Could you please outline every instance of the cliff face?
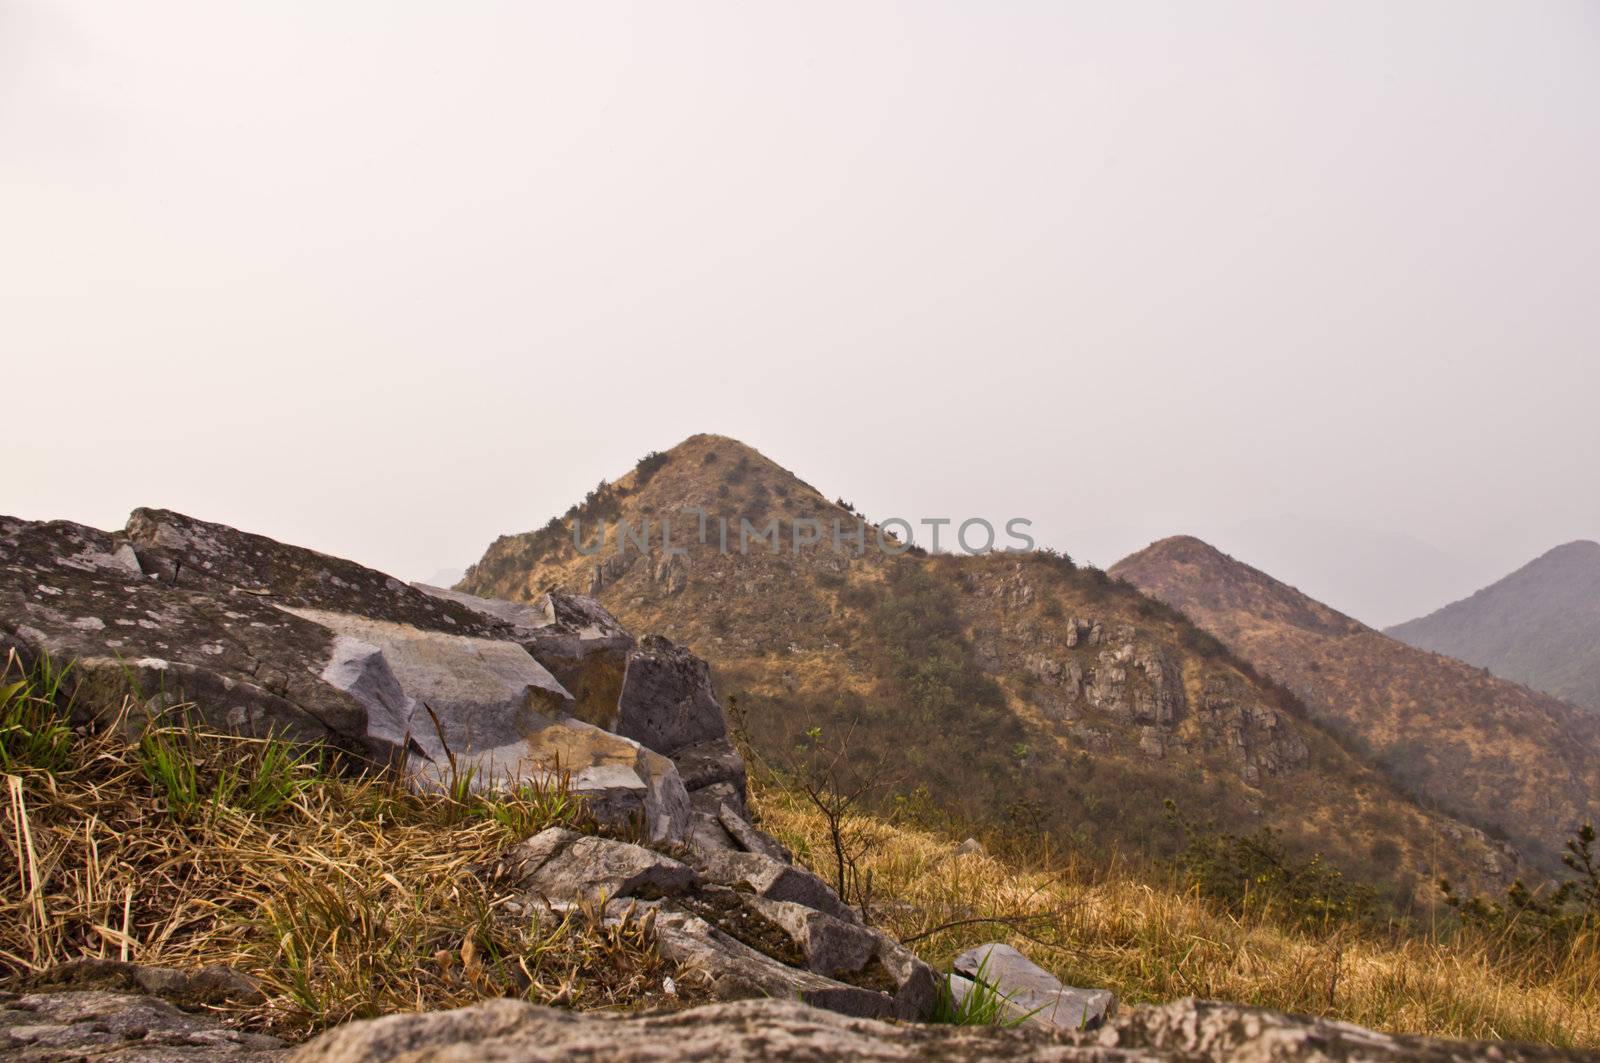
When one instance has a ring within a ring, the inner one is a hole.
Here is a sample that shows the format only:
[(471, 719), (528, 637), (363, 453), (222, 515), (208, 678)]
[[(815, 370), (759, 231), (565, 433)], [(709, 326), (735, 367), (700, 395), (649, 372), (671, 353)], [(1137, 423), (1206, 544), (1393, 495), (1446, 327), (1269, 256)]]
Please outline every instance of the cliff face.
[(1386, 634), (1416, 647), (1450, 656), (1591, 711), (1600, 711), (1600, 542), (1580, 541), (1559, 546), (1488, 587), (1431, 614), (1388, 629)]
[[(636, 629), (659, 631), (710, 659), (759, 752), (779, 764), (812, 727), (851, 741), (851, 762), (914, 804), (930, 800), (967, 829), (1010, 828), (1090, 847), (1169, 851), (1178, 838), (1162, 807), (1170, 797), (1190, 816), (1239, 833), (1273, 826), (1300, 852), (1323, 851), (1348, 870), (1402, 899), (1428, 899), (1441, 872), (1492, 887), (1513, 871), (1509, 853), (1469, 827), (1413, 803), (1206, 633), (1134, 589), (1049, 554), (925, 555), (879, 551), (877, 525), (863, 525), (864, 551), (853, 547), (857, 515), (758, 453), (728, 438), (698, 435), (605, 485), (544, 529), (498, 539), (459, 586), (473, 593), (527, 601), (552, 588), (591, 594)], [(738, 542), (742, 519), (759, 529), (776, 520), (782, 547)], [(602, 518), (611, 527), (603, 550), (582, 554), (571, 539), (574, 518), (588, 547)], [(649, 520), (651, 549), (618, 544), (617, 521), (637, 531)], [(794, 549), (795, 536), (810, 538), (813, 520), (823, 541)], [(659, 547), (664, 522), (679, 553)], [(846, 549), (833, 549), (835, 521)]]
[(1184, 612), (1261, 671), (1294, 690), (1315, 718), (1345, 735), (1392, 776), (1427, 799), (1512, 839), (1527, 851), (1551, 858), (1574, 829), (1600, 812), (1600, 723), (1594, 716), (1455, 660), (1409, 646), (1363, 625), (1193, 538), (1179, 537), (1159, 542), (1115, 565), (1111, 573)]

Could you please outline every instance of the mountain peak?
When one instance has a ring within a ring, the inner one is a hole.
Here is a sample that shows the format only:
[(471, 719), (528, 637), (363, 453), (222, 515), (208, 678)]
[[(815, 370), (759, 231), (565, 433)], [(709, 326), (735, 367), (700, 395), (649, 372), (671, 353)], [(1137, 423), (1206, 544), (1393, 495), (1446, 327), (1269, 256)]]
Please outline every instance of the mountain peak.
[(1538, 558), (1535, 563), (1550, 560), (1572, 560), (1600, 562), (1600, 542), (1592, 540), (1575, 540), (1570, 542), (1554, 547)]
[[(1110, 573), (1178, 609), (1265, 673), (1294, 690), (1315, 717), (1354, 739), (1406, 784), (1474, 820), (1506, 831), (1529, 851), (1551, 855), (1572, 824), (1593, 815), (1600, 730), (1579, 710), (1436, 653), (1427, 653), (1362, 625), (1295, 589), (1190, 537), (1163, 540), (1113, 566)], [(1588, 614), (1600, 622), (1600, 565), (1570, 564), (1550, 554), (1496, 585), (1525, 584), (1527, 601), (1550, 601), (1557, 582), (1588, 602), (1586, 614), (1575, 604), (1564, 607), (1568, 620)], [(1519, 643), (1518, 623), (1499, 618), (1481, 630), (1488, 646)], [(1480, 605), (1493, 588), (1449, 609)], [(1582, 633), (1590, 649), (1600, 641), (1597, 627)], [(1589, 570), (1594, 581), (1584, 586), (1575, 571)], [(1546, 630), (1537, 641), (1549, 645), (1554, 635)], [(1562, 547), (1551, 554), (1588, 553)]]
[[(1108, 574), (1124, 580), (1184, 611), (1199, 609), (1202, 613), (1224, 605), (1228, 614), (1269, 618), (1275, 623), (1323, 633), (1347, 632), (1365, 629), (1360, 623), (1190, 534), (1167, 537), (1113, 565)], [(1226, 641), (1237, 633), (1229, 632), (1220, 636)]]
[(1557, 546), (1487, 587), (1424, 616), (1388, 629), (1389, 635), (1420, 648), (1451, 656), (1588, 709), (1600, 711), (1600, 542), (1578, 540)]

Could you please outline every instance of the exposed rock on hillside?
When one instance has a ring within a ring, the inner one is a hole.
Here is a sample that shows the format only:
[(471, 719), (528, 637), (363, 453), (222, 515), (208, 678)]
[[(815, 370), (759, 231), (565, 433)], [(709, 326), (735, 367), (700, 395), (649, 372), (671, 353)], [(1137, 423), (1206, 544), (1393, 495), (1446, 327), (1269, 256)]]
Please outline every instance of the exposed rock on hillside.
[[(151, 716), (186, 702), (211, 725), (232, 732), (324, 743), (362, 760), (403, 765), (423, 785), (445, 785), (456, 776), (485, 788), (559, 769), (572, 773), (574, 790), (588, 797), (596, 814), (618, 821), (641, 819), (656, 840), (683, 840), (689, 826), (689, 798), (673, 763), (659, 752), (571, 716), (577, 702), (522, 642), (538, 646), (563, 665), (615, 656), (632, 641), (598, 604), (563, 599), (546, 605), (546, 622), (530, 635), (508, 620), (421, 592), (357, 564), (165, 511), (138, 510), (125, 533), (108, 533), (64, 522), (40, 524), (0, 518), (0, 649), (15, 648), (28, 660), (46, 653), (60, 663), (71, 661), (81, 709), (100, 706), (132, 685)], [(603, 684), (598, 678), (584, 689), (594, 699)]]
[[(374, 760), (403, 766), (419, 786), (448, 786), (465, 772), (473, 786), (491, 788), (563, 770), (591, 814), (608, 826), (638, 830), (646, 845), (552, 828), (522, 842), (483, 872), (507, 892), (506, 909), (536, 919), (561, 906), (594, 905), (617, 920), (647, 909), (662, 953), (681, 967), (681, 981), (715, 997), (780, 994), (862, 1015), (922, 1019), (934, 1004), (934, 975), (918, 958), (863, 922), (837, 895), (747, 820), (744, 765), (733, 743), (705, 661), (659, 637), (637, 643), (597, 602), (556, 593), (532, 608), (417, 590), (353, 564), (175, 514), (140, 510), (124, 534), (108, 534), (70, 524), (0, 523), (0, 632), (26, 658), (76, 659), (80, 682), (120, 689), (122, 659), (164, 682), (138, 690), (139, 705), (152, 714), (182, 704), (219, 729), (329, 743)], [(539, 658), (574, 677), (606, 730), (572, 716), (581, 707)], [(104, 691), (83, 690), (82, 706), (102, 706)], [(608, 689), (616, 693), (603, 715), (598, 701)]]
[[(1600, 817), (1600, 718), (1450, 659), (1415, 649), (1365, 626), (1191, 537), (1165, 539), (1117, 564), (1111, 572), (1185, 613), (1263, 672), (1293, 689), (1312, 713), (1411, 788), (1473, 822), (1514, 839), (1527, 851), (1550, 857), (1580, 824)], [(1502, 846), (1490, 846), (1477, 857), (1481, 868), (1510, 869), (1515, 857)], [(1453, 834), (1465, 842), (1486, 842), (1482, 832), (1468, 827)]]
[(634, 639), (613, 616), (591, 598), (548, 592), (531, 605), (482, 597), (416, 583), (412, 586), (431, 596), (448, 599), (510, 626), (510, 635), (551, 671), (573, 698), (572, 714), (598, 726), (609, 726), (614, 719), (628, 652), (634, 647)]

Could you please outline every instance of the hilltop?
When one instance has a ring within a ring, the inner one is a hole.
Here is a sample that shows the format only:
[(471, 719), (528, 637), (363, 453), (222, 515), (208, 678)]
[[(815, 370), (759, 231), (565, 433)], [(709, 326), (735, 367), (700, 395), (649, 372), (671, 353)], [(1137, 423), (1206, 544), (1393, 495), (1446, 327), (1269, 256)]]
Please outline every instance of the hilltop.
[[(1181, 615), (1132, 588), (1053, 553), (963, 555), (889, 554), (874, 548), (879, 526), (865, 521), (866, 551), (737, 549), (738, 520), (777, 521), (787, 544), (799, 520), (852, 531), (859, 510), (827, 495), (753, 449), (725, 437), (701, 435), (646, 459), (537, 531), (500, 537), (457, 587), (474, 594), (529, 602), (551, 588), (594, 595), (631, 627), (659, 631), (706, 657), (759, 754), (780, 766), (810, 731), (851, 743), (848, 765), (881, 781), (900, 809), (944, 819), (949, 830), (1038, 838), (1090, 852), (1171, 855), (1186, 836), (1163, 806), (1170, 797), (1180, 816), (1238, 835), (1274, 828), (1296, 854), (1319, 852), (1403, 905), (1430, 899), (1439, 873), (1491, 886), (1506, 881), (1515, 865), (1505, 848), (1438, 811), (1421, 808), (1358, 758), (1278, 688)], [(619, 547), (614, 530), (617, 522), (669, 521), (681, 555)], [(590, 544), (602, 517), (614, 527), (605, 549), (586, 556), (572, 542), (572, 520)], [(733, 518), (732, 549), (721, 552), (719, 516)], [(689, 507), (708, 512), (706, 542), (699, 542), (698, 519), (680, 512)]]
[(1600, 542), (1576, 541), (1555, 548), (1493, 584), (1428, 615), (1385, 629), (1388, 635), (1419, 648), (1454, 657), (1503, 677), (1590, 710), (1600, 711)]
[(1595, 820), (1600, 800), (1600, 721), (1558, 700), (1520, 687), (1456, 660), (1410, 646), (1366, 626), (1192, 537), (1173, 537), (1156, 543), (1113, 566), (1111, 573), (1183, 611), (1263, 672), (1294, 691), (1316, 719), (1336, 730), (1421, 797), (1513, 841), (1526, 851), (1548, 858), (1581, 822)]

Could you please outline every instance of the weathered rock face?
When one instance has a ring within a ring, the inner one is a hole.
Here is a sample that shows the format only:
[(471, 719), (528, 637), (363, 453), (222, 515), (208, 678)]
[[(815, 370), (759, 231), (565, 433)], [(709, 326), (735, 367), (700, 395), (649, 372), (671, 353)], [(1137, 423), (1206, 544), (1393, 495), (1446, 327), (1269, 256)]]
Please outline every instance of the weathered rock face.
[(695, 884), (696, 875), (689, 867), (669, 857), (637, 845), (605, 838), (587, 836), (560, 828), (549, 828), (515, 846), (503, 856), (497, 876), (546, 901), (559, 903), (620, 898), (654, 899), (682, 894)]
[(142, 508), (134, 510), (126, 527), (126, 540), (137, 554), (142, 569), (166, 585), (223, 594), (234, 592), (264, 596), (275, 604), (381, 618), (423, 629), (490, 638), (509, 638), (509, 626), (457, 603), (432, 597), (392, 577), (356, 563), (233, 528), (165, 510)]
[(664, 910), (655, 921), (657, 944), (663, 955), (681, 967), (683, 980), (721, 999), (770, 998), (800, 1001), (844, 1015), (912, 1019), (923, 1017), (883, 988), (850, 984), (809, 971), (797, 953), (790, 964), (767, 954), (777, 950), (772, 942), (764, 942), (765, 951), (747, 944), (745, 939), (755, 939), (762, 928), (771, 934), (771, 927), (752, 927), (747, 920), (734, 925), (729, 917), (738, 912), (736, 896), (722, 917), (722, 926), (689, 910)]
[(725, 716), (712, 687), (709, 665), (704, 660), (658, 636), (648, 636), (629, 654), (612, 729), (674, 759), (690, 793), (716, 787), (716, 801), (728, 801), (740, 815), (745, 811), (747, 795), (746, 767), (729, 739)]
[(636, 650), (630, 654), (618, 704), (615, 731), (670, 756), (689, 746), (726, 738), (727, 732), (723, 713), (712, 689), (708, 663), (659, 636), (647, 636)]
[(1207, 681), (1195, 713), (1204, 725), (1203, 731), (1213, 742), (1225, 746), (1242, 765), (1241, 775), (1246, 782), (1256, 786), (1264, 778), (1298, 767), (1308, 759), (1309, 751), (1304, 741), (1276, 708), (1240, 698), (1235, 684), (1216, 679)]
[(992, 943), (973, 948), (959, 955), (952, 964), (959, 975), (951, 976), (951, 994), (959, 1001), (978, 983), (994, 988), (1004, 999), (1003, 1009), (1015, 1020), (1043, 1027), (1071, 1031), (1093, 1029), (1100, 1026), (1115, 1008), (1115, 997), (1107, 990), (1069, 988), (1008, 944)]
[[(932, 969), (888, 936), (868, 927), (811, 873), (764, 853), (782, 848), (728, 811), (734, 829), (707, 851), (693, 837), (683, 862), (644, 846), (552, 827), (512, 848), (492, 868), (480, 869), (497, 887), (513, 891), (505, 910), (539, 917), (544, 910), (591, 904), (615, 921), (647, 910), (660, 952), (678, 966), (678, 983), (717, 997), (774, 996), (796, 998), (854, 1015), (921, 1019), (932, 1013), (938, 983)], [(739, 851), (737, 837), (765, 852)]]
[(591, 724), (607, 728), (614, 723), (629, 652), (636, 641), (595, 599), (556, 592), (547, 593), (532, 605), (482, 597), (415, 583), (415, 588), (433, 596), (450, 600), (511, 626), (512, 637), (539, 660), (572, 696), (571, 713)]
[(765, 853), (722, 850), (706, 850), (693, 852), (691, 859), (696, 869), (707, 881), (770, 900), (794, 902), (849, 922), (859, 922), (859, 916), (841, 900), (835, 891), (815, 875)]
[[(458, 751), (491, 748), (511, 743), (560, 715), (571, 699), (555, 678), (515, 642), (444, 633), (370, 617), (287, 606), (286, 610), (334, 632), (347, 650), (366, 646), (377, 650), (404, 699), (398, 707), (387, 696), (379, 701), (384, 710), (395, 709), (404, 733), (435, 761), (443, 760), (445, 747)], [(326, 677), (336, 683), (345, 673), (341, 664), (339, 674)], [(357, 681), (350, 692), (362, 691), (365, 685)]]
[(1552, 1050), (1501, 1044), (1488, 1045), (1377, 1034), (1352, 1026), (1191, 999), (1157, 1008), (1138, 1008), (1095, 1032), (1075, 1033), (940, 1026), (905, 1026), (846, 1016), (798, 1003), (791, 997), (712, 1005), (674, 1014), (631, 1016), (561, 1011), (500, 999), (455, 1011), (392, 1016), (348, 1025), (322, 1035), (297, 1050), (293, 1063), (440, 1063), (601, 1060), (623, 1063), (687, 1061), (923, 1061), (935, 1059), (963, 1063), (998, 1060), (1034, 1063), (1138, 1063), (1144, 1061), (1275, 1063), (1350, 1061), (1440, 1063), (1482, 1058), (1515, 1063), (1580, 1058)]
[(59, 665), (74, 660), (77, 683), (120, 693), (130, 679), (154, 711), (189, 697), (210, 724), (258, 737), (272, 731), (296, 741), (323, 741), (352, 753), (387, 759), (396, 750), (391, 736), (369, 733), (367, 707), (347, 692), (320, 680), (319, 673), (334, 657), (336, 637), (329, 629), (276, 609), (258, 595), (178, 589), (146, 573), (125, 538), (67, 522), (34, 523), (0, 517), (0, 641), (31, 659), (47, 652)]
[[(567, 690), (518, 640), (519, 623), (414, 588), (350, 562), (166, 511), (138, 510), (122, 535), (59, 522), (46, 525), (0, 518), (0, 647), (76, 663), (78, 682), (118, 697), (131, 679), (152, 712), (185, 701), (211, 726), (235, 732), (321, 742), (379, 763), (403, 763), (422, 785), (442, 785), (459, 772), (483, 788), (565, 771), (601, 820), (640, 822), (652, 842), (680, 842), (689, 829), (689, 797), (670, 759), (570, 716), (576, 703)], [(599, 607), (565, 597), (548, 602), (540, 637), (526, 641), (581, 658), (611, 653), (618, 691), (629, 638)], [(84, 696), (86, 706), (106, 699)]]

